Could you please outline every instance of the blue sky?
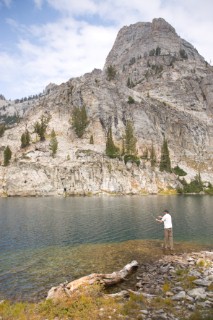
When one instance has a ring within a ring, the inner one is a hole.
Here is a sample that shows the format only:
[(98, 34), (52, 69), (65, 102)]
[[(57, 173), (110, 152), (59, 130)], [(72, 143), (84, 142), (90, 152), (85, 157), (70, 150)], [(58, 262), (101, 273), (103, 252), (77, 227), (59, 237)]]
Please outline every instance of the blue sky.
[(212, 17), (213, 7), (213, 0), (100, 0), (0, 0), (0, 93), (8, 99), (20, 98), (41, 92), (50, 82), (59, 84), (73, 77), (80, 76), (97, 68), (102, 69), (107, 55), (112, 47), (119, 29), (125, 25), (129, 25), (138, 21), (151, 22), (153, 18), (161, 17), (168, 21), (176, 30), (179, 35), (191, 43), (207, 61), (213, 63), (213, 21)]

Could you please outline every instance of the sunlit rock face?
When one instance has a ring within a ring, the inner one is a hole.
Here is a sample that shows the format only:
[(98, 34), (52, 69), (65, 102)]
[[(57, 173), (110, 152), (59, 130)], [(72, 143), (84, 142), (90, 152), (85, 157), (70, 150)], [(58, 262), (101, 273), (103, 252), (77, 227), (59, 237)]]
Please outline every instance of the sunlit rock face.
[[(42, 94), (30, 100), (12, 101), (1, 100), (0, 109), (1, 122), (8, 117), (18, 116), (18, 120), (8, 124), (8, 128), (0, 139), (1, 164), (3, 164), (3, 151), (8, 144), (11, 148), (13, 155), (8, 167), (0, 166), (0, 195), (36, 195), (87, 194), (105, 193), (134, 194), (154, 193), (178, 187), (179, 183), (175, 174), (167, 174), (159, 172), (159, 163), (163, 138), (167, 139), (172, 166), (178, 165), (187, 172), (186, 180), (190, 181), (200, 172), (203, 181), (213, 182), (213, 69), (190, 43), (180, 38), (173, 27), (161, 18), (147, 23), (141, 22), (121, 28), (112, 49), (107, 57), (103, 71), (95, 69), (79, 78), (73, 78), (59, 86), (52, 84), (46, 87)], [(148, 150), (148, 159), (142, 159), (139, 166), (130, 162), (125, 164), (123, 160), (111, 159), (105, 156), (106, 140), (107, 131), (111, 125), (114, 142), (121, 150), (127, 120), (132, 121), (137, 142), (137, 149), (139, 158)], [(70, 122), (73, 106), (81, 107), (85, 105), (89, 122), (82, 139), (77, 138)], [(40, 142), (34, 131), (34, 124), (41, 119), (42, 115), (49, 118), (45, 142)], [(58, 149), (55, 158), (51, 157), (49, 148), (50, 134), (54, 127), (58, 142)], [(21, 135), (27, 127), (31, 135), (31, 145), (21, 150)], [(155, 150), (158, 162), (154, 169), (151, 166), (149, 158), (152, 145)], [(114, 69), (114, 76), (109, 80), (109, 67)], [(95, 144), (89, 143), (92, 135)]]

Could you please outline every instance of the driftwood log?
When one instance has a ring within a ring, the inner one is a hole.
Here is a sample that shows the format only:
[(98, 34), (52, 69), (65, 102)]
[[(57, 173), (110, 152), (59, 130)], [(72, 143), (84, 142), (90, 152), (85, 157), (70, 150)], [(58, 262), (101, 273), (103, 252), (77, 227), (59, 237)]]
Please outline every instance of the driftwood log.
[(73, 281), (69, 283), (63, 283), (56, 287), (52, 287), (49, 291), (47, 297), (47, 299), (55, 300), (59, 300), (71, 297), (72, 293), (82, 286), (95, 284), (99, 283), (106, 287), (112, 286), (121, 282), (129, 275), (136, 270), (138, 266), (138, 262), (136, 261), (132, 261), (132, 262), (128, 264), (122, 269), (120, 271), (114, 272), (110, 274), (100, 274), (94, 273), (83, 277)]

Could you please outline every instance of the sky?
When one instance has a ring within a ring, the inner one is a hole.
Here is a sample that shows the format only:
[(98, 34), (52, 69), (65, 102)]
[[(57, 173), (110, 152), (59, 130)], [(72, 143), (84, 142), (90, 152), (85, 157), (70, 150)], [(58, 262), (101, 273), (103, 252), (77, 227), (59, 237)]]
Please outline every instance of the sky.
[(103, 69), (106, 57), (111, 49), (120, 28), (138, 22), (150, 22), (155, 18), (163, 18), (175, 28), (177, 33), (184, 39), (191, 43), (205, 59), (212, 65), (213, 57), (213, 0), (79, 0), (0, 0), (0, 94), (4, 95), (6, 99), (15, 99), (41, 93), (49, 83), (60, 84), (67, 81), (71, 78), (79, 76), (91, 71), (95, 68)]

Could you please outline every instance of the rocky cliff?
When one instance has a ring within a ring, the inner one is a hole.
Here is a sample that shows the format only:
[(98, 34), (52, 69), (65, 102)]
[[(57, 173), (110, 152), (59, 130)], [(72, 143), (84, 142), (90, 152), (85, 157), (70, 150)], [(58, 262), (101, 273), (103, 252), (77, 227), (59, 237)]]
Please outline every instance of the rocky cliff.
[[(126, 194), (157, 193), (161, 191), (175, 188), (180, 184), (176, 175), (159, 171), (159, 166), (151, 167), (149, 158), (151, 147), (155, 147), (158, 163), (162, 144), (164, 137), (168, 142), (172, 167), (178, 165), (187, 172), (186, 178), (189, 182), (200, 171), (202, 180), (213, 183), (213, 68), (203, 59), (192, 45), (179, 37), (173, 27), (161, 18), (148, 23), (139, 23), (124, 27), (119, 31), (113, 47), (108, 56), (103, 70), (95, 70), (78, 78), (73, 78), (59, 86), (52, 84), (45, 89), (43, 94), (29, 100), (10, 102), (2, 100), (0, 106), (0, 119), (7, 123), (7, 128), (0, 140), (1, 161), (0, 172), (0, 195), (62, 195), (66, 189), (66, 194), (82, 194), (113, 193)], [(105, 154), (107, 129), (111, 126), (115, 144), (121, 148), (127, 120), (132, 121), (137, 142), (137, 148), (139, 158), (148, 150), (148, 159), (142, 159), (139, 166), (131, 162), (124, 163), (122, 159), (110, 159)], [(74, 106), (81, 107), (84, 105), (90, 122), (82, 138), (78, 139), (71, 127), (70, 120)], [(43, 115), (49, 119), (45, 142), (40, 142), (34, 131), (34, 125)], [(55, 158), (51, 157), (49, 148), (50, 134), (54, 127), (58, 142), (58, 149)], [(20, 148), (22, 134), (27, 127), (31, 135), (31, 145), (26, 148)], [(3, 166), (3, 151), (8, 144), (12, 149), (12, 158), (8, 167)], [(109, 68), (114, 72), (113, 77), (109, 77)], [(94, 144), (89, 143), (92, 134)]]

